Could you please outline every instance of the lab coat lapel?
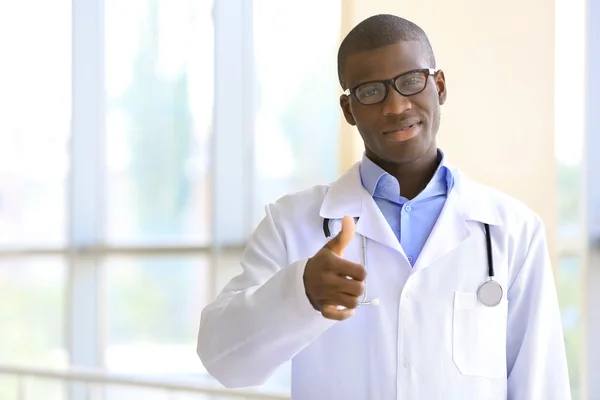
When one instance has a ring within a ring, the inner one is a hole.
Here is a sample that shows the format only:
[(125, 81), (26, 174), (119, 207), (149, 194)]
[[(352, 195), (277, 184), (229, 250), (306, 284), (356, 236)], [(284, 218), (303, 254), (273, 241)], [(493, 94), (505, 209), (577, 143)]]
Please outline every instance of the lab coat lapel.
[(455, 186), (448, 196), (445, 204), (414, 266), (413, 271), (428, 267), (443, 256), (457, 247), (470, 236), (470, 230), (467, 225), (464, 217), (461, 212), (460, 199)]
[(369, 239), (385, 245), (403, 254), (400, 244), (379, 208), (371, 196), (364, 188), (361, 182), (358, 162), (341, 177), (330, 185), (322, 204), (320, 214), (321, 218), (340, 219), (347, 215), (359, 218), (356, 227), (356, 232), (364, 236)]
[(384, 216), (371, 195), (364, 189), (362, 194), (361, 217), (356, 226), (356, 231), (360, 234), (370, 239), (380, 243), (403, 254), (405, 254), (398, 240)]
[(494, 210), (490, 208), (487, 199), (480, 186), (466, 177), (459, 169), (450, 167), (454, 178), (454, 185), (447, 197), (446, 203), (415, 264), (414, 271), (426, 268), (433, 264), (445, 255), (449, 253), (470, 237), (471, 231), (467, 222), (472, 220), (493, 225), (497, 225), (501, 222)]

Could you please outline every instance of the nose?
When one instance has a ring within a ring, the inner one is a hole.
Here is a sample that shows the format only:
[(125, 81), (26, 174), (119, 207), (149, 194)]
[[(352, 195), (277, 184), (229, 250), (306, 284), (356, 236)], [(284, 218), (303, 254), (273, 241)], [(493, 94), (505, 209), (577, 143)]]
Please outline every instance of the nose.
[(402, 95), (389, 83), (388, 89), (388, 93), (386, 98), (383, 102), (383, 111), (384, 115), (399, 114), (411, 108), (411, 104), (410, 100), (406, 97)]

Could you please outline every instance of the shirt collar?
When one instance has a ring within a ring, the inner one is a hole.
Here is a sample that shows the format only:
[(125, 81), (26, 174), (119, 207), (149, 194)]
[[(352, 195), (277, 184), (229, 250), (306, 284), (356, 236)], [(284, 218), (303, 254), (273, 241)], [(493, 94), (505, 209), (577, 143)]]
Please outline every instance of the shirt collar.
[[(400, 201), (400, 186), (398, 181), (371, 160), (364, 154), (360, 164), (360, 176), (363, 187), (368, 191), (371, 196), (386, 199), (395, 202)], [(447, 195), (451, 190), (454, 184), (452, 172), (448, 167), (446, 163), (446, 158), (443, 152), (438, 149), (437, 155), (439, 164), (431, 180), (426, 187), (413, 201), (421, 200), (442, 194)]]

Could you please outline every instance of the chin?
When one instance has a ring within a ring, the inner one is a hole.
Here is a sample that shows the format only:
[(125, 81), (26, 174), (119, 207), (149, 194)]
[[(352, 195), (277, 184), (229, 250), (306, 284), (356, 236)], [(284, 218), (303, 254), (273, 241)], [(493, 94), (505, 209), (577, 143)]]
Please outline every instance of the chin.
[(418, 136), (405, 142), (399, 143), (394, 146), (385, 146), (379, 154), (381, 158), (389, 162), (399, 163), (410, 162), (418, 159), (427, 153), (431, 146), (431, 142), (423, 143)]

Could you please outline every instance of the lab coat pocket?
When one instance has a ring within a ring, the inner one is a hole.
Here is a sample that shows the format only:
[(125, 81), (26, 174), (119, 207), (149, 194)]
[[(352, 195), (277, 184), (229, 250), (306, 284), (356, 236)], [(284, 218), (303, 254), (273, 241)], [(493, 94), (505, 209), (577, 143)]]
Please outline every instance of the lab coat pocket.
[(506, 378), (506, 333), (508, 305), (507, 301), (503, 299), (501, 303), (494, 307), (487, 307), (479, 301), (476, 293), (456, 292), (454, 300), (453, 329), (453, 361), (462, 375), (486, 377), (491, 378)]

